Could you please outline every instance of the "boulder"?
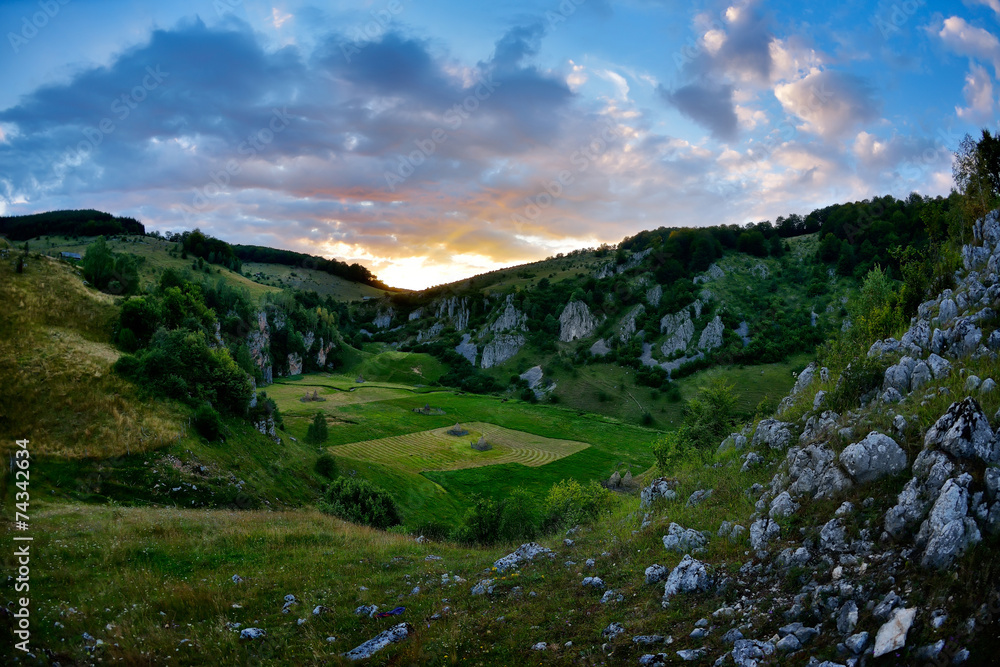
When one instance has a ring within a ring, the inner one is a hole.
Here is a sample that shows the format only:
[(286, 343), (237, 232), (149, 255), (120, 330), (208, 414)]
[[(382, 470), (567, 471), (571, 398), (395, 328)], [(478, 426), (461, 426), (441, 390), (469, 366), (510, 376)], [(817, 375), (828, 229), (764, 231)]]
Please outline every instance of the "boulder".
[(757, 667), (765, 662), (765, 659), (772, 655), (775, 651), (774, 643), (755, 640), (740, 639), (735, 641), (731, 653), (734, 664), (738, 667)]
[(924, 443), (926, 448), (939, 448), (957, 458), (970, 459), (979, 459), (988, 464), (1000, 462), (1000, 450), (993, 441), (994, 435), (986, 416), (975, 399), (968, 397), (963, 400), (952, 404), (949, 409), (926, 433)]
[(929, 383), (933, 376), (930, 366), (926, 362), (921, 360), (915, 364), (910, 377), (910, 387), (912, 391), (916, 391), (921, 387)]
[(900, 362), (887, 368), (884, 375), (883, 389), (895, 388), (901, 394), (905, 394), (910, 391), (911, 381), (911, 376), (915, 366), (915, 361), (911, 358), (907, 356), (901, 359)]
[(529, 542), (521, 545), (513, 552), (501, 558), (494, 562), (494, 566), (498, 572), (504, 572), (510, 569), (518, 567), (523, 562), (533, 560), (536, 556), (543, 555), (553, 556), (553, 552), (549, 549), (533, 542)]
[(404, 640), (413, 632), (413, 628), (407, 623), (401, 623), (381, 633), (374, 638), (367, 641), (342, 656), (350, 660), (358, 660), (370, 658), (376, 653), (393, 643), (397, 643)]
[(668, 529), (668, 534), (662, 537), (664, 548), (670, 551), (696, 553), (703, 551), (708, 540), (704, 534), (698, 531), (691, 529), (686, 529), (675, 523), (671, 523)]
[(707, 590), (711, 584), (711, 578), (704, 564), (687, 553), (675, 569), (671, 572), (666, 581), (662, 601), (664, 607), (668, 606), (670, 598), (677, 594), (691, 592)]
[(842, 451), (839, 457), (840, 463), (855, 483), (866, 484), (882, 478), (900, 473), (907, 467), (907, 458), (905, 453), (893, 439), (873, 430), (862, 441), (850, 445)]
[(834, 518), (822, 527), (820, 536), (821, 542), (821, 547), (824, 551), (835, 552), (842, 552), (847, 551), (848, 547), (846, 540), (846, 533), (840, 518)]
[(769, 517), (773, 519), (784, 518), (789, 516), (799, 509), (799, 505), (793, 501), (787, 490), (780, 494), (771, 502), (769, 510)]
[(676, 499), (677, 495), (673, 489), (674, 481), (667, 478), (658, 478), (640, 492), (641, 503), (641, 507), (646, 508), (650, 507), (656, 500), (660, 499), (671, 500)]
[(772, 449), (786, 449), (792, 439), (791, 428), (792, 424), (774, 419), (765, 419), (760, 421), (754, 434), (752, 441), (752, 447), (758, 447), (766, 445)]
[(669, 576), (670, 569), (664, 566), (658, 564), (654, 564), (645, 569), (645, 584), (654, 584), (664, 580)]
[(750, 528), (750, 540), (751, 546), (755, 551), (760, 552), (765, 551), (769, 542), (780, 535), (780, 527), (776, 522), (769, 519), (761, 518), (754, 522)]
[(916, 608), (904, 609), (895, 609), (892, 618), (880, 627), (876, 637), (873, 657), (877, 658), (883, 655), (897, 650), (905, 646), (906, 637), (916, 615)]
[(926, 362), (930, 369), (932, 374), (935, 379), (942, 379), (951, 373), (951, 363), (935, 353), (931, 353), (927, 359)]
[(917, 545), (926, 545), (921, 565), (928, 568), (946, 569), (971, 546), (977, 543), (982, 539), (974, 519), (968, 517), (969, 502), (968, 485), (972, 480), (971, 476), (965, 474), (957, 479), (952, 478), (945, 482), (927, 518), (922, 524), (916, 539)]

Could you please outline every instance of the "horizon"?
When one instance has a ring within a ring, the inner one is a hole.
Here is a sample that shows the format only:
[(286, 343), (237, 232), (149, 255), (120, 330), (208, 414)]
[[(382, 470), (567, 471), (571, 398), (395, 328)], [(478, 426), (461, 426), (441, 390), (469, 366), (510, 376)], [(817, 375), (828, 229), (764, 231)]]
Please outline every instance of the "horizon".
[(137, 219), (151, 231), (195, 229), (231, 242), (282, 248), (364, 265), (389, 286), (419, 290), (621, 239), (650, 228), (743, 224), (882, 195), (947, 195), (952, 188), (951, 155), (965, 134), (996, 126), (996, 81), (1000, 67), (1000, 3), (993, 0), (887, 2), (830, 7), (758, 1), (667, 7), (645, 1), (570, 0), (485, 8), (444, 1), (425, 7), (403, 0), (319, 9), (306, 2), (184, 1), (165, 6), (120, 2), (42, 4), (17, 0), (0, 7), (5, 44), (0, 51), (6, 85), (0, 92), (0, 216), (87, 207)]

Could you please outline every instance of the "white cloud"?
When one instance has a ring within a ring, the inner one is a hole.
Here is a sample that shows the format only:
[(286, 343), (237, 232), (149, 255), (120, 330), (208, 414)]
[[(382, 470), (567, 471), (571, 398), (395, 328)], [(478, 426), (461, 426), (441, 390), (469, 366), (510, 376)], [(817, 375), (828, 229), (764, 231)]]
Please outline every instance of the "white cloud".
[(602, 78), (610, 82), (616, 88), (617, 96), (620, 100), (627, 101), (630, 89), (627, 80), (619, 74), (610, 70), (600, 70), (595, 73)]
[(977, 5), (983, 5), (989, 7), (993, 11), (999, 15), (1000, 15), (1000, 0), (965, 0), (965, 4), (974, 6)]
[(992, 63), (996, 73), (1000, 74), (1000, 41), (996, 36), (984, 29), (970, 25), (961, 17), (953, 16), (944, 20), (941, 30), (936, 34), (947, 48), (957, 54)]
[(871, 88), (865, 81), (852, 75), (836, 71), (813, 68), (808, 75), (796, 81), (775, 86), (774, 94), (786, 111), (799, 117), (805, 122), (800, 129), (818, 134), (826, 138), (838, 137), (858, 124), (873, 120), (877, 117), (879, 104), (873, 97)]
[(974, 123), (984, 122), (992, 116), (994, 110), (993, 81), (985, 68), (975, 63), (970, 63), (970, 70), (966, 76), (963, 92), (968, 107), (956, 107), (956, 114), (964, 120)]
[(289, 20), (293, 18), (293, 15), (289, 13), (283, 13), (276, 7), (272, 9), (272, 22), (275, 28), (279, 29)]

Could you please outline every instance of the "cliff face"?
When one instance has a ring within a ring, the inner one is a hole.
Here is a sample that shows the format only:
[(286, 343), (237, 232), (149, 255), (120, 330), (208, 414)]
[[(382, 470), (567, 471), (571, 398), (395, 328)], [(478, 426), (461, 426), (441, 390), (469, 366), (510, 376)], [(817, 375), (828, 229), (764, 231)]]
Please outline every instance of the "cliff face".
[(270, 328), (266, 313), (262, 310), (257, 313), (257, 326), (247, 335), (247, 344), (251, 357), (263, 375), (262, 382), (265, 386), (273, 382), (273, 374), (270, 356)]
[(482, 355), (481, 367), (485, 369), (498, 365), (508, 360), (517, 354), (526, 341), (525, 337), (520, 334), (505, 334), (498, 334), (484, 347)]
[(596, 329), (598, 322), (591, 313), (587, 305), (580, 301), (571, 301), (566, 305), (559, 318), (560, 326), (560, 341), (569, 342), (581, 338), (586, 338)]

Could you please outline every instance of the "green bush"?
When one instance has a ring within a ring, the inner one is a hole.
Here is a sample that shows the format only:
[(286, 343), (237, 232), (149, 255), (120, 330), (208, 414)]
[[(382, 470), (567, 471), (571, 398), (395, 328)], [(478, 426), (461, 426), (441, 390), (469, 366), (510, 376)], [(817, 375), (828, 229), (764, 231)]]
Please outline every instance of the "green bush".
[(336, 478), (339, 472), (335, 458), (328, 453), (323, 453), (318, 457), (314, 468), (317, 474), (328, 479), (332, 479)]
[(831, 408), (840, 413), (856, 408), (860, 405), (862, 396), (881, 387), (888, 364), (877, 359), (865, 356), (856, 358), (845, 368), (834, 390), (829, 393), (827, 399)]
[(325, 501), (320, 504), (321, 510), (353, 523), (358, 523), (381, 529), (385, 529), (401, 523), (398, 507), (389, 493), (380, 487), (366, 480), (348, 477), (339, 477), (333, 481), (327, 489)]
[(689, 428), (683, 425), (679, 430), (662, 435), (653, 445), (653, 452), (660, 474), (671, 475), (682, 466), (688, 463), (702, 461), (702, 453), (691, 443)]
[(198, 407), (195, 412), (193, 423), (197, 432), (209, 441), (216, 441), (221, 439), (223, 425), (219, 413), (207, 403)]
[(540, 519), (537, 504), (533, 498), (523, 489), (518, 488), (511, 491), (503, 500), (499, 502), (489, 498), (475, 497), (458, 527), (452, 532), (452, 538), (459, 542), (470, 544), (492, 544), (530, 539), (536, 536), (539, 529)]
[(571, 479), (558, 482), (550, 488), (543, 505), (543, 525), (549, 529), (566, 528), (591, 521), (610, 508), (614, 502), (614, 495), (595, 481), (583, 485)]

